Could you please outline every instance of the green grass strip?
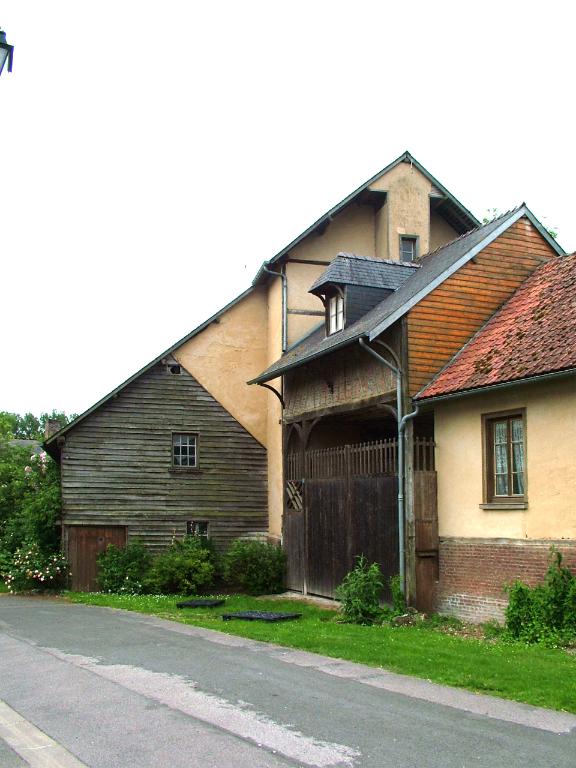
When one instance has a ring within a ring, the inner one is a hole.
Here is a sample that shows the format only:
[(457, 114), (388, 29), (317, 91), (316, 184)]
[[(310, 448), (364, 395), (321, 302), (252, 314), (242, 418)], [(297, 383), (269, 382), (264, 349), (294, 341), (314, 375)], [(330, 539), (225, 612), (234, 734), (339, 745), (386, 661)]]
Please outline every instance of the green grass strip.
[[(518, 643), (494, 642), (448, 635), (429, 627), (358, 626), (338, 623), (335, 612), (294, 600), (271, 600), (230, 595), (223, 606), (213, 609), (177, 609), (174, 604), (184, 598), (173, 596), (139, 596), (78, 593), (66, 593), (67, 599), (73, 602), (130, 610), (257, 640), (264, 641), (382, 668), (448, 685), (544, 707), (576, 713), (576, 657), (561, 649), (550, 649)], [(244, 610), (262, 610), (296, 612), (302, 613), (302, 618), (296, 621), (273, 623), (239, 621), (223, 622), (221, 613)]]

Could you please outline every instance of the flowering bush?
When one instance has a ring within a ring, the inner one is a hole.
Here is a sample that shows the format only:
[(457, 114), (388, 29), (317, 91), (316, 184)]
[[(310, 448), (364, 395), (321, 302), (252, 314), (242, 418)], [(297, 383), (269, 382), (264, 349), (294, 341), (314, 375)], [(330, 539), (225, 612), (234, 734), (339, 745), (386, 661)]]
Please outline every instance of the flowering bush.
[(4, 573), (16, 550), (25, 544), (35, 542), (42, 552), (58, 552), (60, 545), (60, 538), (57, 525), (61, 514), (61, 507), (59, 474), (57, 465), (44, 451), (31, 454), (29, 449), (0, 442), (0, 576)]
[(65, 557), (60, 553), (44, 554), (38, 544), (34, 543), (17, 549), (14, 554), (11, 562), (4, 576), (4, 581), (10, 592), (16, 592), (35, 589), (57, 589), (64, 585), (68, 572), (68, 566)]

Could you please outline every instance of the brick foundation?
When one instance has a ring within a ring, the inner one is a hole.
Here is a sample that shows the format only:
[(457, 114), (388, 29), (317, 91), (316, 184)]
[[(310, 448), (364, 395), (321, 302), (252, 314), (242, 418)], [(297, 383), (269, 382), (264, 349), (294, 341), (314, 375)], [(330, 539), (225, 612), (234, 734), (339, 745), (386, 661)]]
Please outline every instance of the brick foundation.
[(532, 586), (541, 581), (548, 567), (551, 544), (556, 546), (563, 556), (565, 565), (576, 573), (576, 540), (535, 540), (446, 538), (440, 540), (439, 557), (439, 581), (436, 588), (435, 609), (440, 612), (457, 616), (465, 620), (479, 622), (491, 619), (502, 620), (507, 603), (507, 597), (503, 590), (504, 585), (518, 579)]

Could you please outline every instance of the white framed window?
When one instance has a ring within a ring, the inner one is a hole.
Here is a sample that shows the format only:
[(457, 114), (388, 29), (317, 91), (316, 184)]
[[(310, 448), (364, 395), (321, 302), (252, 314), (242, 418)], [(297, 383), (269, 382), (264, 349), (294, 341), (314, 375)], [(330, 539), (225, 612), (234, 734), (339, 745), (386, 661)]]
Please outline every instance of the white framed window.
[(172, 463), (174, 467), (193, 468), (197, 468), (197, 435), (186, 433), (172, 433)]
[(328, 307), (328, 330), (329, 334), (332, 334), (343, 329), (344, 325), (344, 298), (338, 294), (329, 298)]

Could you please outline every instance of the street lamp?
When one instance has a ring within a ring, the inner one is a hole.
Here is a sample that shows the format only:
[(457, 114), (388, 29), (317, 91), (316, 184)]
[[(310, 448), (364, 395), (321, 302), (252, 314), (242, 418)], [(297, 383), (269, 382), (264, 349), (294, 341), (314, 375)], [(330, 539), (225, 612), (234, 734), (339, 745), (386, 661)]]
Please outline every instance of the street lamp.
[(14, 47), (10, 45), (6, 42), (6, 34), (0, 28), (0, 74), (1, 76), (5, 64), (7, 60), (8, 64), (7, 71), (10, 72), (12, 71), (13, 54)]

